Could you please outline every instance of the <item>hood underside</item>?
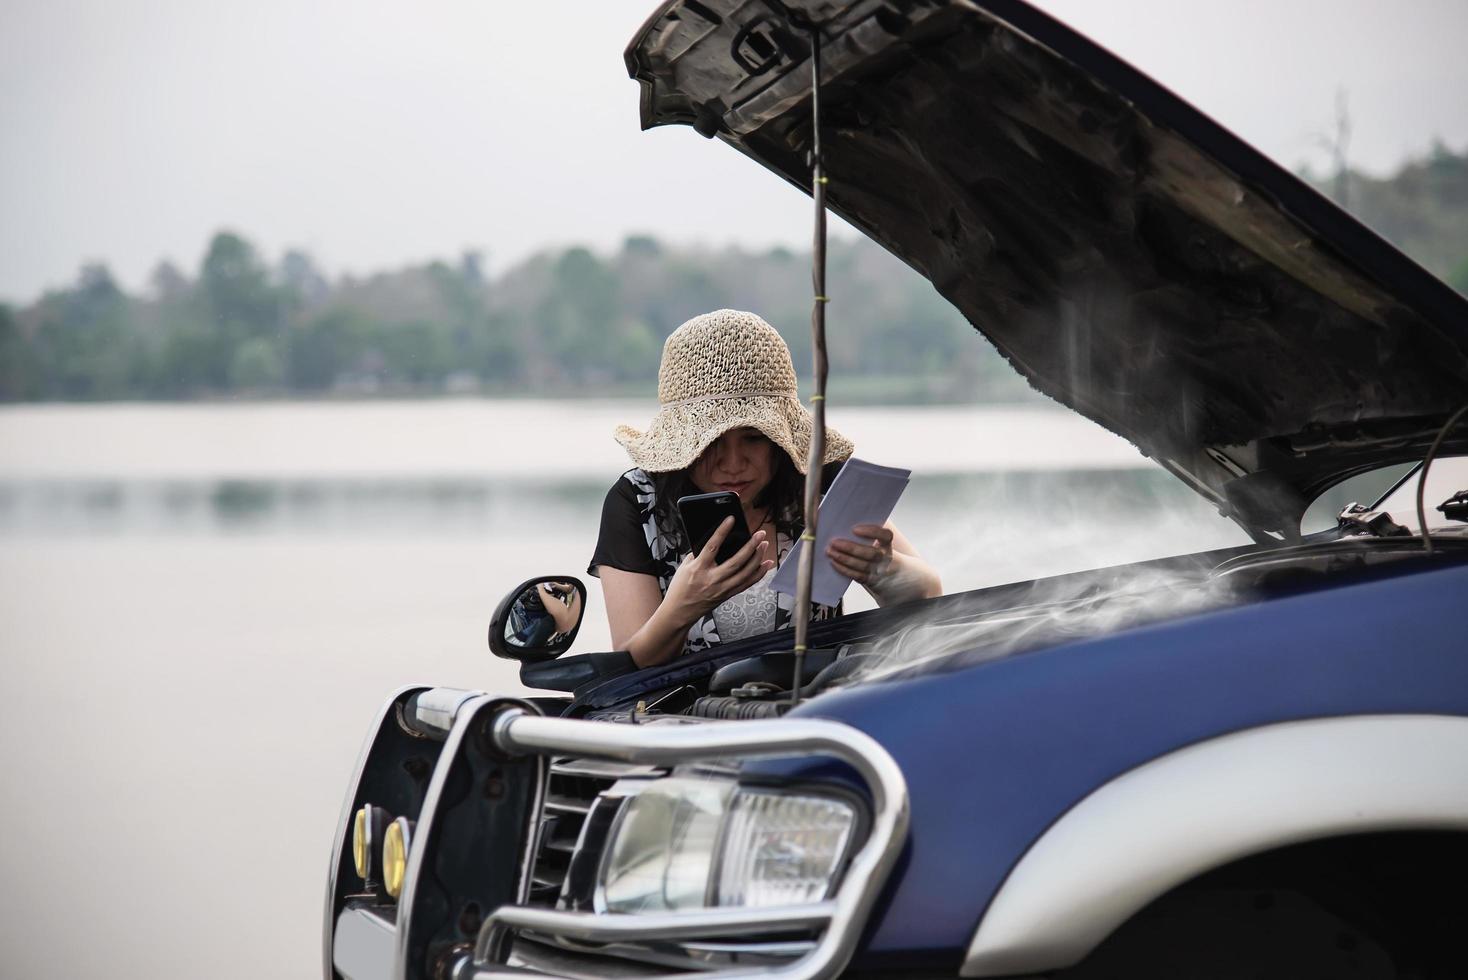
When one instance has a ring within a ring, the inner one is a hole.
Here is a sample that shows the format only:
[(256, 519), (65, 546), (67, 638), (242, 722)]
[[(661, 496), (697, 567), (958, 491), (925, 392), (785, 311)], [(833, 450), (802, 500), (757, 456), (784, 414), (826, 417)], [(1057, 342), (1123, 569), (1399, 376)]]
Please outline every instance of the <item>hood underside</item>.
[[(628, 69), (642, 84), (642, 125), (685, 124), (723, 140), (802, 188), (809, 188), (811, 30), (822, 36), (822, 144), (830, 208), (921, 272), (1041, 391), (1129, 440), (1209, 498), (1258, 538), (1296, 536), (1305, 505), (1329, 485), (1379, 465), (1420, 458), (1446, 417), (1468, 398), (1468, 302), (1303, 183), (1112, 55), (1022, 2), (953, 0), (674, 0), (649, 19), (626, 53)], [(838, 295), (831, 311), (833, 343), (840, 343)], [(1445, 443), (1448, 453), (1468, 449), (1468, 433)]]

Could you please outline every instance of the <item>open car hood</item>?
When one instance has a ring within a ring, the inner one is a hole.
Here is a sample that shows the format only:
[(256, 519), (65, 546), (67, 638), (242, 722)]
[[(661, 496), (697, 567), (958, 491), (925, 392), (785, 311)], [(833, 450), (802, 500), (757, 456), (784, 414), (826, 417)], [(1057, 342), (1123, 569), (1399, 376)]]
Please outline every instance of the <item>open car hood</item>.
[[(823, 145), (830, 207), (927, 277), (1037, 389), (1129, 440), (1219, 506), (1260, 540), (1295, 537), (1306, 504), (1331, 484), (1377, 466), (1420, 458), (1448, 415), (1468, 398), (1468, 301), (1290, 174), (1154, 82), (1056, 21), (1016, 0), (673, 0), (647, 21), (625, 54), (629, 72), (642, 83), (643, 128), (679, 122), (727, 142), (791, 182), (809, 189), (811, 24), (821, 30)], [(840, 296), (832, 298), (833, 342), (840, 344)], [(1468, 432), (1448, 441), (1448, 452), (1468, 449)]]

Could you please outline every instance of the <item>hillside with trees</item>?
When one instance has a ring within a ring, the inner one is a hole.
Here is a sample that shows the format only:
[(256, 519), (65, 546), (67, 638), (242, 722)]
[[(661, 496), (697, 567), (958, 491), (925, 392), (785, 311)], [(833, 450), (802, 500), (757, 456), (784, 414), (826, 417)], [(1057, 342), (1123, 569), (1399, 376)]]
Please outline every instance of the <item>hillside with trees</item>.
[(1425, 157), (1407, 162), (1388, 178), (1376, 178), (1351, 169), (1322, 178), (1307, 171), (1302, 175), (1411, 257), (1468, 296), (1468, 150), (1458, 155), (1439, 141)]
[[(799, 365), (809, 363), (810, 268), (808, 255), (777, 248), (769, 251), (672, 249), (645, 235), (630, 237), (610, 256), (578, 247), (547, 251), (490, 278), (478, 253), (371, 276), (330, 281), (303, 252), (291, 251), (272, 265), (241, 235), (223, 231), (214, 237), (194, 274), (160, 263), (143, 295), (127, 295), (103, 265), (85, 266), (74, 284), (19, 310), (0, 309), (0, 396), (5, 400), (203, 399), (230, 397), (348, 397), (480, 394), (495, 396), (651, 395), (663, 341), (681, 322), (697, 313), (728, 306), (756, 309), (783, 332)], [(833, 241), (829, 258), (835, 388), (863, 400), (935, 401), (1000, 400), (1036, 397), (1005, 363), (923, 279), (868, 241)], [(926, 338), (921, 346), (909, 342), (914, 328)]]
[[(782, 331), (800, 367), (809, 363), (810, 270), (807, 252), (673, 248), (646, 236), (629, 237), (612, 255), (577, 247), (546, 251), (490, 277), (479, 253), (361, 278), (328, 278), (303, 251), (289, 251), (272, 263), (241, 234), (216, 233), (194, 271), (161, 262), (144, 291), (131, 296), (102, 264), (83, 267), (74, 283), (19, 309), (0, 305), (0, 401), (325, 397), (650, 395), (663, 339), (691, 314), (727, 306), (755, 309)], [(829, 251), (832, 393), (851, 401), (1012, 401), (1038, 398), (994, 350), (922, 278), (870, 242), (836, 240)], [(1317, 183), (1425, 266), (1468, 295), (1468, 158), (1438, 146), (1427, 158), (1408, 163), (1388, 180), (1347, 172)]]

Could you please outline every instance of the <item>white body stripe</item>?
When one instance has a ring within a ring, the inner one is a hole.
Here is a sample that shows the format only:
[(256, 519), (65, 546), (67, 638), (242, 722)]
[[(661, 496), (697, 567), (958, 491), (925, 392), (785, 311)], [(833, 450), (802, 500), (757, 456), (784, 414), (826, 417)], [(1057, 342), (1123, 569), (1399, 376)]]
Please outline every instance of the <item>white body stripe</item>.
[(968, 978), (1030, 973), (1073, 965), (1147, 903), (1202, 872), (1248, 855), (1307, 840), (1374, 831), (1448, 829), (1468, 831), (1468, 717), (1425, 715), (1372, 715), (1289, 722), (1242, 731), (1181, 749), (1129, 771), (1088, 795), (1044, 833), (1011, 871), (978, 926), (960, 972)]

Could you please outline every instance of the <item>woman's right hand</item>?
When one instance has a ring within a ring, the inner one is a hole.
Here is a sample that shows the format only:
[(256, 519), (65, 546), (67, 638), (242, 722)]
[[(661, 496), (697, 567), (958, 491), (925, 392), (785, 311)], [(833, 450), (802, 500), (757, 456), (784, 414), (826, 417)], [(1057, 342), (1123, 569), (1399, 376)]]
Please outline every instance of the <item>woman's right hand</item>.
[(725, 562), (718, 564), (715, 559), (721, 545), (733, 528), (735, 517), (725, 517), (699, 554), (686, 557), (676, 570), (663, 600), (682, 612), (690, 624), (713, 609), (726, 599), (743, 591), (761, 579), (775, 563), (765, 558), (768, 548), (765, 530), (757, 531), (746, 544)]

